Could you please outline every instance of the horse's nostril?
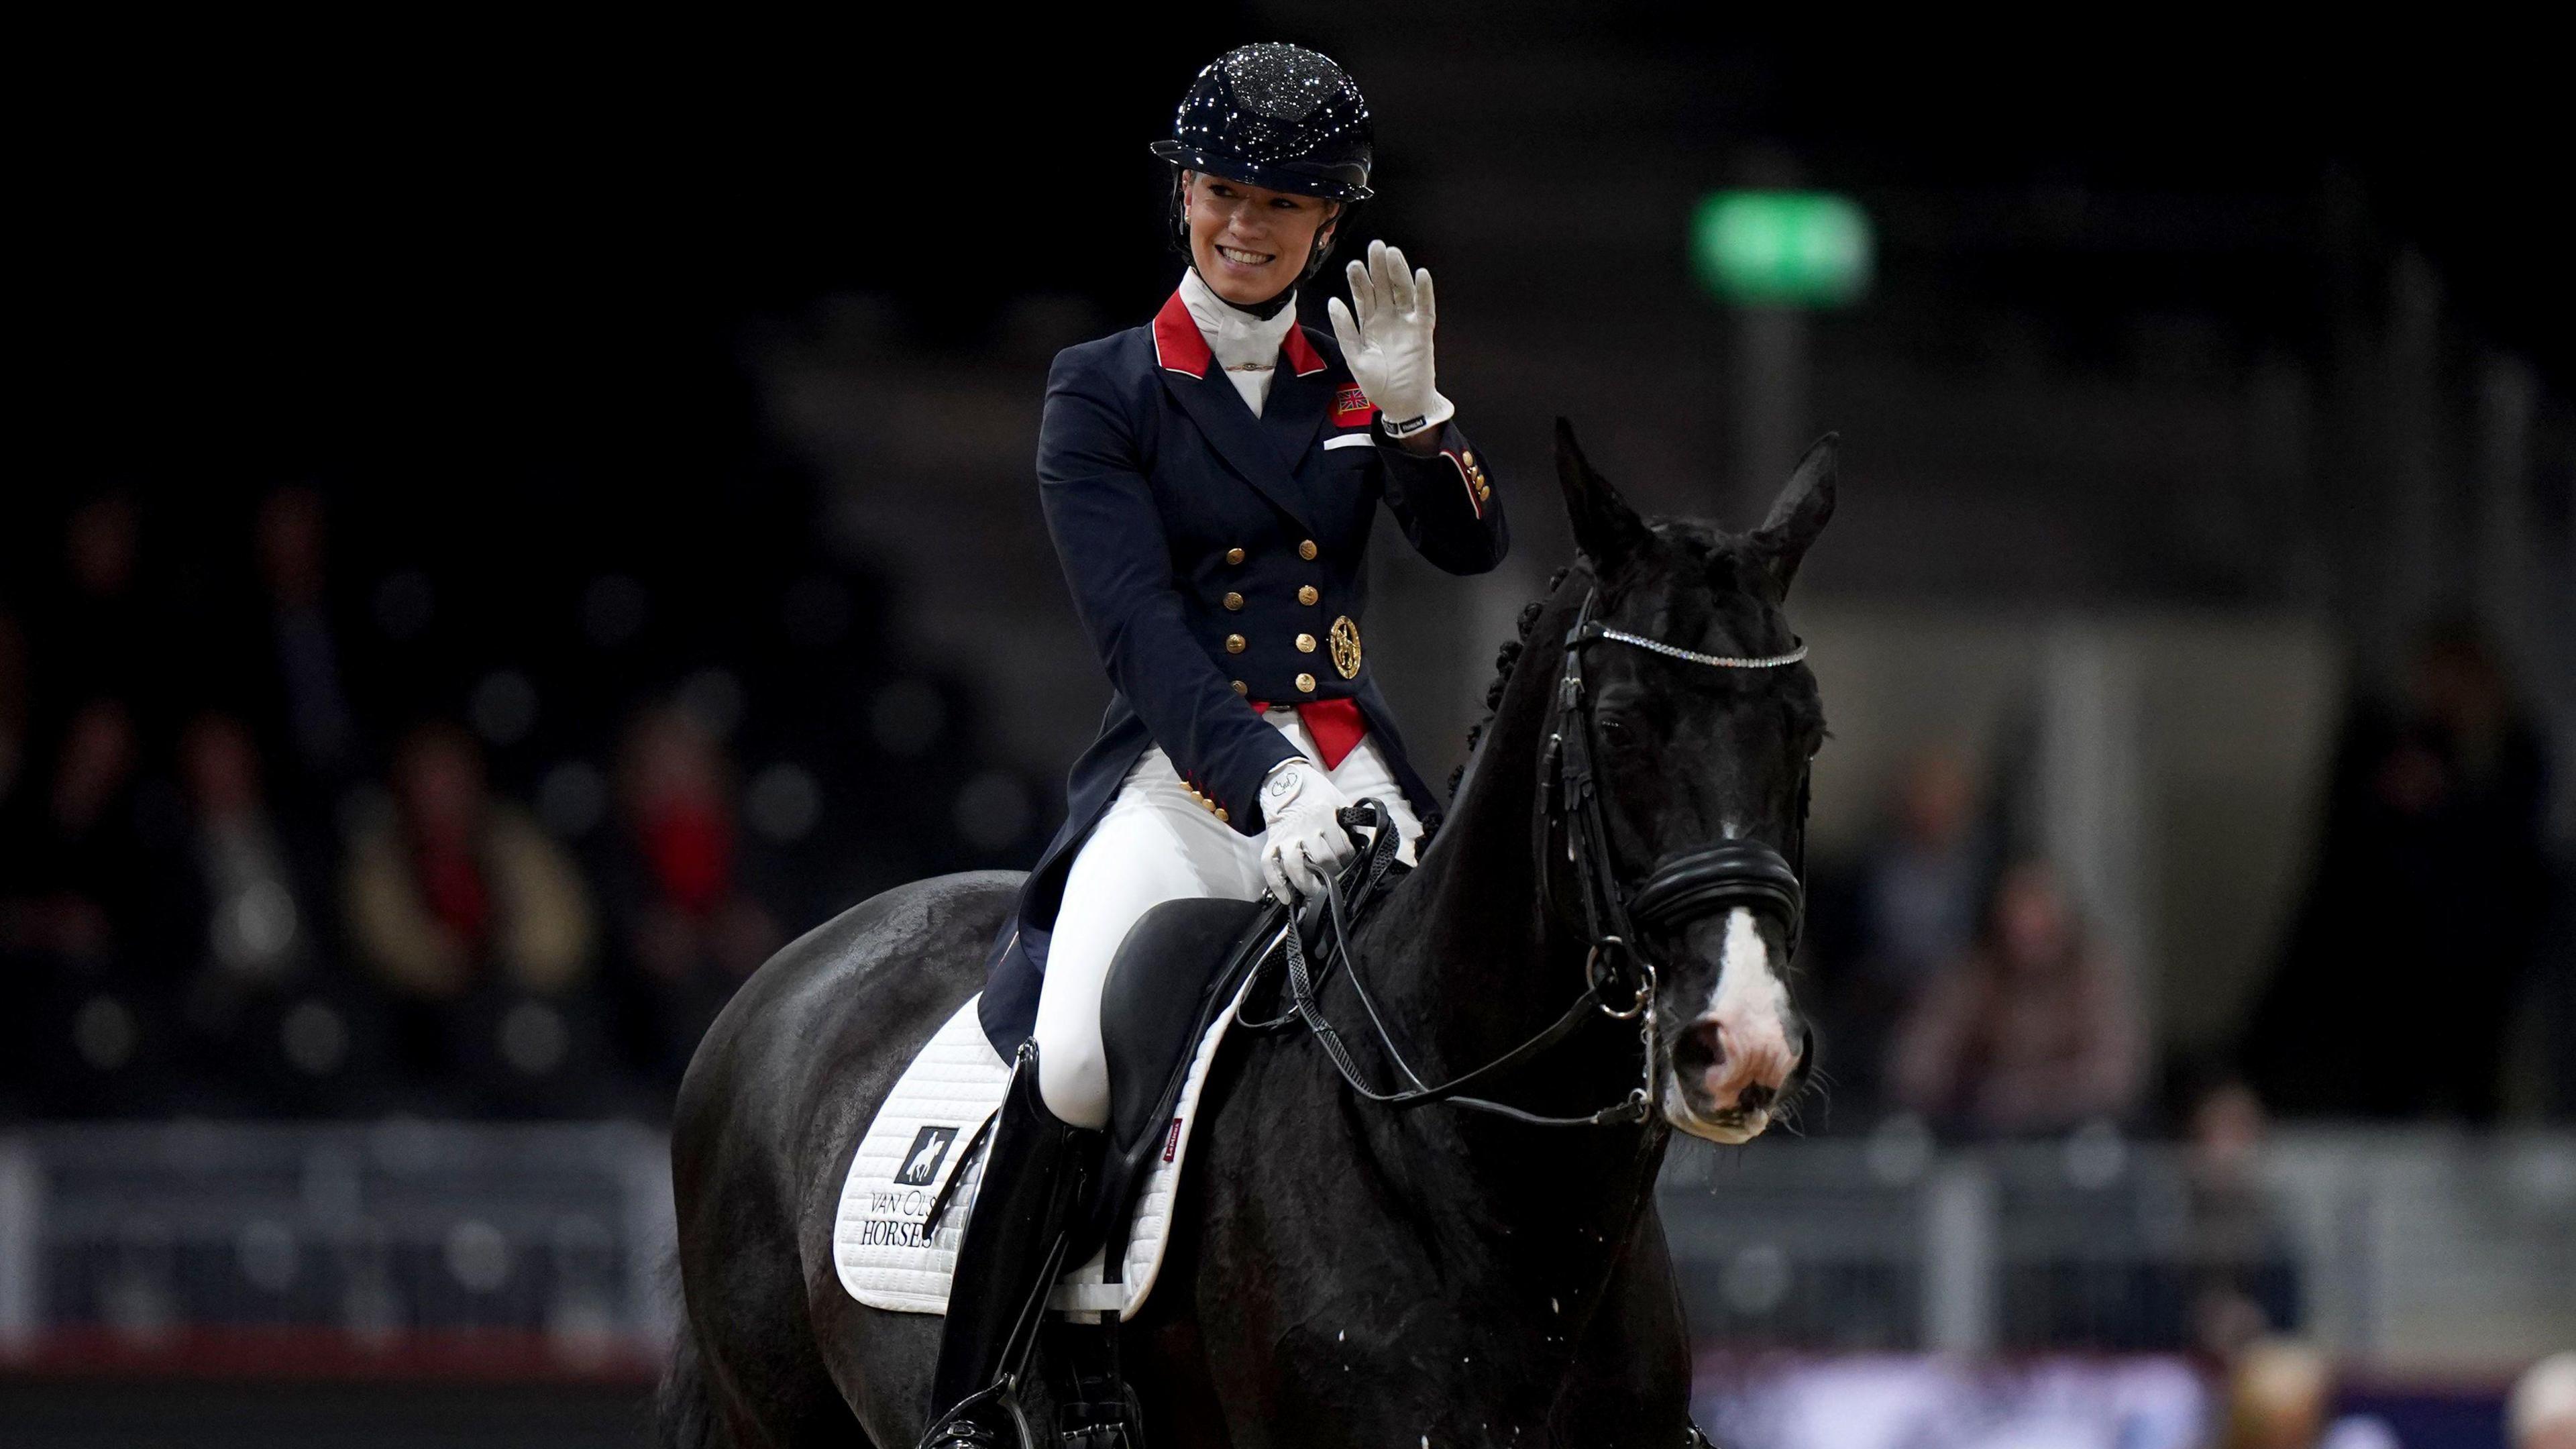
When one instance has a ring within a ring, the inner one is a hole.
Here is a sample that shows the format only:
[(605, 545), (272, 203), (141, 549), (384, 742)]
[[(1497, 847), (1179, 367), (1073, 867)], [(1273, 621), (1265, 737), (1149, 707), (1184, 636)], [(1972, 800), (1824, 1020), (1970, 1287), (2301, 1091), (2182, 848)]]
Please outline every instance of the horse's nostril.
[(1747, 1113), (1763, 1111), (1770, 1107), (1776, 1099), (1777, 1094), (1774, 1088), (1752, 1083), (1739, 1090), (1737, 1104), (1738, 1110)]
[(1794, 1066), (1784, 1086), (1785, 1090), (1794, 1090), (1805, 1083), (1811, 1075), (1816, 1063), (1817, 1049), (1813, 1028), (1802, 1024), (1799, 1033), (1799, 1047)]
[(1676, 1046), (1677, 1065), (1690, 1072), (1704, 1072), (1722, 1066), (1727, 1059), (1721, 1028), (1713, 1020), (1696, 1024), (1684, 1032)]

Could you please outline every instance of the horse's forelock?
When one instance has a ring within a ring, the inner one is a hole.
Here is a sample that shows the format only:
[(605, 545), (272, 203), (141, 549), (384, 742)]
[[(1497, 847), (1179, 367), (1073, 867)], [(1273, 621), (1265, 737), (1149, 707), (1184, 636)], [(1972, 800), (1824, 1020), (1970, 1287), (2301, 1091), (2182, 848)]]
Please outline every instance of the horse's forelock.
[(1600, 616), (1623, 617), (1665, 633), (1678, 632), (1708, 639), (1723, 652), (1768, 652), (1786, 629), (1781, 590), (1758, 539), (1691, 518), (1657, 517), (1650, 524), (1651, 546), (1634, 552), (1601, 575)]
[[(1599, 589), (1602, 612), (1616, 608), (1643, 592), (1681, 599), (1705, 589), (1705, 608), (1727, 615), (1730, 625), (1749, 624), (1778, 609), (1779, 600), (1755, 539), (1694, 519), (1664, 516), (1651, 519), (1638, 547), (1607, 562), (1584, 557), (1551, 573), (1541, 596), (1523, 608), (1517, 622), (1516, 637), (1502, 643), (1495, 662), (1496, 674), (1486, 693), (1486, 714), (1469, 728), (1467, 742), (1471, 755), (1490, 728), (1542, 619), (1557, 605), (1569, 611), (1575, 602), (1566, 592), (1569, 578), (1580, 588)], [(1450, 776), (1447, 790), (1453, 801), (1465, 770), (1463, 762)]]

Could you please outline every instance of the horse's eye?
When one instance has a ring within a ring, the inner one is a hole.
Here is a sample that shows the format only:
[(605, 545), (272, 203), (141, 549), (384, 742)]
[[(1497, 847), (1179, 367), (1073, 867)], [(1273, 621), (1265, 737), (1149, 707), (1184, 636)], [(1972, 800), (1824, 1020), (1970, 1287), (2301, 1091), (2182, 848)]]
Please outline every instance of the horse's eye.
[(1604, 743), (1614, 748), (1625, 748), (1631, 745), (1634, 739), (1633, 733), (1623, 719), (1614, 716), (1602, 718), (1600, 728)]

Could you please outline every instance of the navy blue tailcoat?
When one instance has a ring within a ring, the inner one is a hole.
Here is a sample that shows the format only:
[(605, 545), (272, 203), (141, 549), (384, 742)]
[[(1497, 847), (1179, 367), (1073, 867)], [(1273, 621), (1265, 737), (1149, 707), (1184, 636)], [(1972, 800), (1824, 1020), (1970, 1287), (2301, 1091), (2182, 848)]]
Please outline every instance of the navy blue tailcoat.
[(1429, 818), (1436, 804), (1411, 764), (1367, 662), (1363, 620), (1367, 542), (1381, 499), (1425, 559), (1456, 575), (1489, 571), (1506, 556), (1508, 532), (1484, 462), (1454, 424), (1442, 428), (1437, 454), (1418, 456), (1385, 439), (1329, 334), (1292, 325), (1261, 414), (1255, 415), (1220, 368), (1176, 291), (1151, 323), (1060, 352), (1050, 372), (1036, 463), (1043, 509), (1080, 617), (1115, 688), (1098, 735), (1069, 772), (1067, 821), (1046, 847), (991, 948), (979, 1019), (1006, 1059), (1033, 1030), (1049, 938), (1073, 860), (1140, 756), (1159, 744), (1205, 806), (1246, 836), (1262, 831), (1257, 789), (1268, 770), (1297, 752), (1251, 705), (1351, 698), (1418, 815)]

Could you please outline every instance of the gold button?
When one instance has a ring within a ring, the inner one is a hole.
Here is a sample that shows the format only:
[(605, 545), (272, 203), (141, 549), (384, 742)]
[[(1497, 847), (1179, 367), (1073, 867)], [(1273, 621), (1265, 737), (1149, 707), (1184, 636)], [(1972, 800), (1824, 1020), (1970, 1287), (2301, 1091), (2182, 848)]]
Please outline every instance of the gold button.
[(1311, 606), (1317, 603), (1320, 597), (1318, 589), (1311, 585), (1300, 586), (1297, 597), (1301, 604)]
[(1211, 798), (1202, 795), (1200, 798), (1202, 804), (1205, 809), (1212, 813), (1216, 811), (1218, 807)]
[(1461, 458), (1464, 464), (1471, 468), (1475, 467), (1475, 456), (1471, 450), (1462, 451)]
[(1245, 681), (1239, 679), (1231, 681), (1234, 692), (1241, 696), (1248, 696), (1248, 687)]
[(1301, 542), (1298, 547), (1298, 552), (1301, 559), (1312, 561), (1318, 554), (1318, 548), (1315, 542), (1310, 539)]
[(1225, 556), (1226, 562), (1230, 565), (1239, 565), (1243, 563), (1246, 557), (1245, 550), (1240, 547), (1229, 548)]
[(1216, 818), (1220, 823), (1229, 823), (1230, 818), (1229, 813), (1224, 807), (1218, 807), (1215, 812)]
[(1313, 693), (1316, 688), (1316, 680), (1314, 675), (1310, 673), (1301, 673), (1296, 676), (1294, 683), (1297, 689), (1304, 693)]
[(1223, 597), (1224, 607), (1229, 610), (1239, 610), (1243, 607), (1244, 599), (1242, 594), (1238, 592), (1228, 592)]
[(1295, 639), (1295, 647), (1299, 652), (1308, 653), (1314, 653), (1318, 646), (1318, 642), (1315, 636), (1309, 633), (1300, 633)]
[(1480, 485), (1477, 496), (1480, 502), (1490, 499), (1491, 493), (1491, 489), (1489, 485)]
[(1247, 640), (1241, 634), (1231, 634), (1226, 637), (1225, 645), (1227, 652), (1231, 654), (1241, 654), (1247, 646)]

